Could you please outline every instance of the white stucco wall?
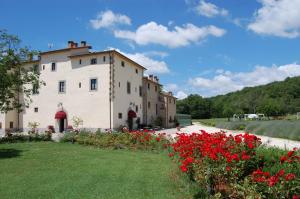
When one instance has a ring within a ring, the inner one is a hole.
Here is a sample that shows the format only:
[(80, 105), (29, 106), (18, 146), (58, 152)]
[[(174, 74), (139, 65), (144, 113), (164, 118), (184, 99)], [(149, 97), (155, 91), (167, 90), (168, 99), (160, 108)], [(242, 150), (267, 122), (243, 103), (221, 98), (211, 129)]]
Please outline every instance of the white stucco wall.
[[(113, 128), (117, 128), (121, 125), (127, 125), (128, 113), (130, 108), (136, 112), (136, 106), (138, 106), (137, 118), (138, 116), (142, 123), (142, 116), (143, 110), (142, 103), (142, 98), (139, 93), (139, 87), (142, 86), (143, 69), (130, 62), (115, 54), (114, 57), (114, 71), (115, 69), (114, 78), (114, 89), (113, 112)], [(128, 80), (131, 84), (131, 92), (129, 95), (127, 92), (127, 84)], [(118, 119), (118, 113), (122, 113), (122, 119)], [(125, 67), (121, 66), (121, 61), (125, 61)], [(136, 74), (136, 68), (139, 71)], [(120, 87), (119, 85), (120, 82)]]
[[(155, 125), (155, 121), (159, 115), (159, 103), (158, 99), (160, 90), (159, 86), (160, 85), (152, 80), (151, 80), (144, 78), (143, 81), (143, 93), (144, 97), (143, 99), (144, 115), (143, 122), (148, 125)], [(149, 108), (148, 103), (150, 103), (150, 107)], [(148, 86), (149, 83), (149, 88)], [(157, 105), (157, 109), (156, 107)]]
[(4, 113), (0, 113), (0, 122), (2, 126), (2, 128), (0, 128), (0, 133), (4, 132), (5, 128), (5, 114)]
[[(174, 127), (175, 125), (174, 119), (176, 115), (176, 98), (170, 96), (166, 96), (167, 112), (167, 117), (166, 124), (167, 122), (167, 127)], [(172, 122), (170, 122), (170, 121), (170, 116), (172, 120)]]
[[(39, 128), (47, 128), (48, 125), (52, 125), (58, 128), (58, 122), (54, 119), (55, 114), (58, 110), (58, 104), (62, 102), (64, 111), (67, 113), (67, 121), (68, 125), (72, 125), (71, 117), (77, 116), (83, 119), (83, 128), (109, 128), (109, 89), (108, 85), (109, 79), (109, 69), (107, 60), (104, 64), (102, 55), (92, 55), (73, 58), (69, 59), (70, 51), (42, 55), (40, 63), (40, 79), (44, 81), (47, 84), (39, 89), (39, 94), (31, 96), (33, 101), (27, 109), (20, 115), (23, 122), (23, 128), (28, 128), (28, 122), (36, 122), (40, 123)], [(97, 91), (90, 91), (90, 78), (97, 78), (98, 86)], [(58, 92), (58, 87), (59, 81), (66, 81), (66, 92), (62, 94)], [(93, 65), (90, 65), (90, 58), (97, 58), (97, 64)], [(51, 66), (52, 62), (56, 62), (56, 71), (51, 71)], [(34, 107), (38, 107), (38, 113), (34, 112)], [(80, 66), (79, 62), (79, 58), (82, 62)], [(81, 82), (81, 88), (78, 87)]]

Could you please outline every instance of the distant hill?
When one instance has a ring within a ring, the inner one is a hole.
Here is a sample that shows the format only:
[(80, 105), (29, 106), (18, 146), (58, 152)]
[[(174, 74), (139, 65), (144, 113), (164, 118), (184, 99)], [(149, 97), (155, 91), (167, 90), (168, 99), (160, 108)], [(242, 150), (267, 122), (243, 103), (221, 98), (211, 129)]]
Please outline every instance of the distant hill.
[(300, 112), (300, 77), (295, 77), (291, 78), (287, 78), (283, 81), (274, 82), (264, 85), (253, 87), (247, 87), (239, 91), (208, 98), (204, 98), (198, 95), (191, 95), (184, 99), (178, 101), (177, 106), (178, 113), (191, 114), (193, 118), (227, 117), (231, 116), (235, 113), (263, 113), (269, 116), (273, 116), (284, 115), (290, 113)]

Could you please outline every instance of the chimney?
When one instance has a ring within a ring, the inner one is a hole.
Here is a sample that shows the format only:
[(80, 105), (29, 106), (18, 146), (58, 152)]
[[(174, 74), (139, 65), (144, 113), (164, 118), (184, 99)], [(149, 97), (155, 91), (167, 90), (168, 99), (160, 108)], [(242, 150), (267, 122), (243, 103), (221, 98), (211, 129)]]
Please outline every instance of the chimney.
[(68, 48), (73, 48), (73, 46), (74, 42), (72, 41), (68, 41)]
[(158, 81), (158, 80), (157, 76), (154, 76), (154, 79), (157, 83)]
[(75, 49), (76, 48), (78, 47), (78, 43), (75, 43), (73, 44)]
[(85, 47), (86, 45), (86, 41), (81, 41), (81, 47)]
[(149, 75), (149, 77), (152, 81), (153, 79), (153, 75)]
[(168, 92), (169, 95), (172, 96), (173, 96), (173, 93), (172, 92)]

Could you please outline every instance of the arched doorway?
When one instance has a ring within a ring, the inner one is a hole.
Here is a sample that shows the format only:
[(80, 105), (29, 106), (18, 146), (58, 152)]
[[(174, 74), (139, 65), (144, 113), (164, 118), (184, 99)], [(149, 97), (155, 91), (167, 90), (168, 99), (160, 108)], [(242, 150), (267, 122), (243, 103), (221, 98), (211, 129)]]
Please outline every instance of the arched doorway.
[(134, 110), (129, 110), (128, 113), (128, 121), (127, 119), (128, 123), (128, 126), (130, 131), (133, 130), (133, 119), (137, 117), (136, 112), (132, 111)]
[(59, 111), (55, 114), (55, 118), (58, 122), (59, 132), (63, 132), (65, 130), (66, 122), (67, 114), (63, 111)]

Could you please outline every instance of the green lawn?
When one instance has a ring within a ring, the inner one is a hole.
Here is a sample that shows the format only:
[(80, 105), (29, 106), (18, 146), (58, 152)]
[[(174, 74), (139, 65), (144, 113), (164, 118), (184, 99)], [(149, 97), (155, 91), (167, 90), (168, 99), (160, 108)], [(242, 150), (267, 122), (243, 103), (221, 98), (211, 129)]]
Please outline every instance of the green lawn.
[(149, 198), (191, 198), (195, 193), (196, 188), (187, 181), (168, 157), (165, 153), (157, 154), (149, 152), (121, 150), (107, 150), (67, 143), (37, 142), (29, 143), (0, 144), (0, 198), (28, 198), (32, 199), (37, 198), (101, 198), (107, 199), (114, 198), (118, 199)]
[(300, 120), (278, 120), (256, 121), (249, 121), (251, 120), (245, 121), (244, 120), (238, 121), (232, 121), (228, 122), (226, 118), (213, 118), (209, 119), (203, 119), (193, 120), (194, 123), (199, 123), (210, 126), (214, 126), (218, 128), (232, 130), (242, 130), (246, 132), (261, 135), (272, 137), (282, 138), (300, 141)]

